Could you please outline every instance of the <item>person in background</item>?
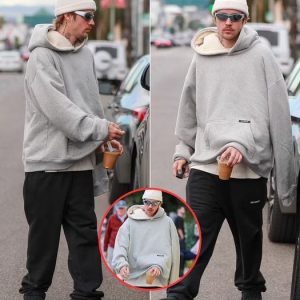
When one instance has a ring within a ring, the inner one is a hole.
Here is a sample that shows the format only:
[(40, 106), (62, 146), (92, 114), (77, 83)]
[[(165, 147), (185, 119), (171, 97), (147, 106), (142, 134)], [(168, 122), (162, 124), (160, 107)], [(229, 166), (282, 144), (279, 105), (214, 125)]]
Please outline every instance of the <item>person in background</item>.
[[(297, 185), (295, 168), (293, 164), (293, 148), (291, 126), (286, 86), (283, 76), (271, 50), (259, 38), (257, 33), (245, 25), (249, 17), (247, 0), (215, 0), (212, 12), (216, 26), (198, 31), (190, 44), (195, 53), (186, 77), (180, 102), (175, 132), (179, 140), (174, 156), (173, 174), (179, 176), (190, 166), (190, 171), (186, 189), (188, 202), (194, 211), (201, 226), (202, 244), (200, 255), (194, 268), (187, 277), (167, 290), (167, 299), (193, 300), (198, 294), (202, 275), (213, 253), (219, 232), (225, 219), (229, 224), (234, 240), (236, 252), (236, 269), (234, 279), (235, 285), (241, 293), (241, 300), (261, 300), (266, 288), (265, 279), (260, 270), (262, 255), (262, 212), (267, 196), (267, 179), (273, 167), (275, 167), (277, 193), (283, 205), (289, 206), (290, 199), (295, 195)], [(233, 170), (230, 180), (219, 180), (217, 159), (219, 155)]]
[[(102, 291), (97, 291), (103, 280), (98, 246), (97, 223), (94, 207), (93, 173), (96, 163), (96, 153), (100, 151), (106, 142), (110, 141), (114, 147), (122, 151), (122, 145), (117, 141), (124, 133), (117, 125), (106, 120), (103, 116), (103, 110), (99, 95), (92, 54), (86, 45), (88, 34), (94, 26), (94, 14), (97, 6), (93, 0), (57, 0), (55, 4), (55, 17), (54, 25), (40, 24), (35, 27), (29, 43), (30, 57), (27, 65), (25, 77), (25, 91), (26, 103), (23, 154), (25, 177), (23, 192), (25, 213), (29, 228), (27, 258), (27, 274), (23, 277), (20, 290), (26, 300), (44, 300), (52, 281), (58, 251), (61, 229), (63, 227), (69, 251), (68, 265), (74, 284), (70, 298), (74, 300), (100, 300), (104, 295)], [(98, 188), (103, 192), (107, 190), (107, 174), (103, 168), (100, 174), (102, 186)]]
[[(120, 228), (117, 234), (112, 263), (114, 270), (124, 281), (130, 285), (149, 288), (166, 286), (175, 281), (179, 278), (179, 273), (180, 251), (178, 235), (174, 223), (166, 214), (164, 210), (161, 206), (163, 201), (161, 190), (147, 189), (142, 196), (143, 201), (143, 205), (137, 205), (131, 206), (128, 210), (128, 218)], [(151, 282), (147, 278), (152, 278)]]
[(114, 206), (115, 212), (115, 213), (109, 217), (109, 219), (106, 227), (103, 245), (103, 254), (107, 261), (110, 267), (112, 262), (113, 252), (115, 244), (115, 240), (119, 229), (124, 222), (127, 218), (127, 205), (126, 201), (122, 200), (121, 200)]

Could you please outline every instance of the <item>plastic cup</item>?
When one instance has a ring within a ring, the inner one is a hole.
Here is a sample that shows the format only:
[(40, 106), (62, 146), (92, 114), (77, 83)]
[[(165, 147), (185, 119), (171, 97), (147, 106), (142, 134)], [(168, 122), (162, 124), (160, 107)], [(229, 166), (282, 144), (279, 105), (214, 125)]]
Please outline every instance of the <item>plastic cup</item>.
[(227, 165), (227, 161), (229, 160), (221, 160), (221, 158), (219, 157), (217, 158), (218, 164), (218, 168), (219, 178), (222, 180), (229, 180), (232, 172), (232, 167)]
[(103, 157), (103, 163), (102, 163), (104, 168), (107, 169), (113, 169), (119, 156), (121, 155), (121, 152), (119, 151), (115, 151), (111, 152), (109, 151), (105, 151)]
[(146, 273), (146, 283), (148, 284), (152, 284), (156, 277), (157, 276), (152, 275), (149, 271)]

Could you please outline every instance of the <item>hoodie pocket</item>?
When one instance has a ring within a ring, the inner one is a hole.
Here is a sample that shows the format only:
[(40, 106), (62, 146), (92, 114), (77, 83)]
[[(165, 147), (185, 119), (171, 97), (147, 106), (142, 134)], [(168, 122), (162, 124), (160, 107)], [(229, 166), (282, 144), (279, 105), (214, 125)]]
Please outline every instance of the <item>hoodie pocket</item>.
[(240, 119), (235, 121), (225, 120), (212, 121), (207, 124), (204, 131), (204, 139), (206, 144), (208, 148), (218, 151), (224, 147), (229, 144), (236, 143), (244, 147), (249, 157), (253, 157), (256, 151), (255, 143), (251, 128), (251, 120)]

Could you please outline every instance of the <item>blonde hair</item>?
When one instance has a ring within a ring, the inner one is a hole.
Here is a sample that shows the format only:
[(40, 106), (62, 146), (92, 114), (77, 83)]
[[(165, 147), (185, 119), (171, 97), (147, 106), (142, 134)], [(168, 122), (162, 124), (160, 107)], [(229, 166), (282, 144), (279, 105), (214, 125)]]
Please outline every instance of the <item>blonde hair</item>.
[[(53, 20), (53, 25), (55, 29), (56, 30), (60, 28), (64, 23), (64, 18), (65, 20), (64, 14), (62, 14), (58, 16)], [(75, 20), (76, 18), (76, 14), (72, 12), (68, 13), (72, 15)]]
[(59, 29), (59, 27), (63, 25), (64, 21), (64, 16), (63, 14), (58, 16), (53, 20), (53, 25), (55, 29), (55, 30)]

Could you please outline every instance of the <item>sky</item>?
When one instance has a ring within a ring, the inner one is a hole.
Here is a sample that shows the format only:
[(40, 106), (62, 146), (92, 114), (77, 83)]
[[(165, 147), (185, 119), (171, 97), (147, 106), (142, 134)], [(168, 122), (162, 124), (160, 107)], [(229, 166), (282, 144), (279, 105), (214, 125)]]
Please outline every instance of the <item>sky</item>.
[(56, 0), (0, 0), (0, 6), (6, 6), (23, 5), (29, 6), (32, 5), (38, 5), (40, 6), (49, 5), (53, 6), (55, 1)]

